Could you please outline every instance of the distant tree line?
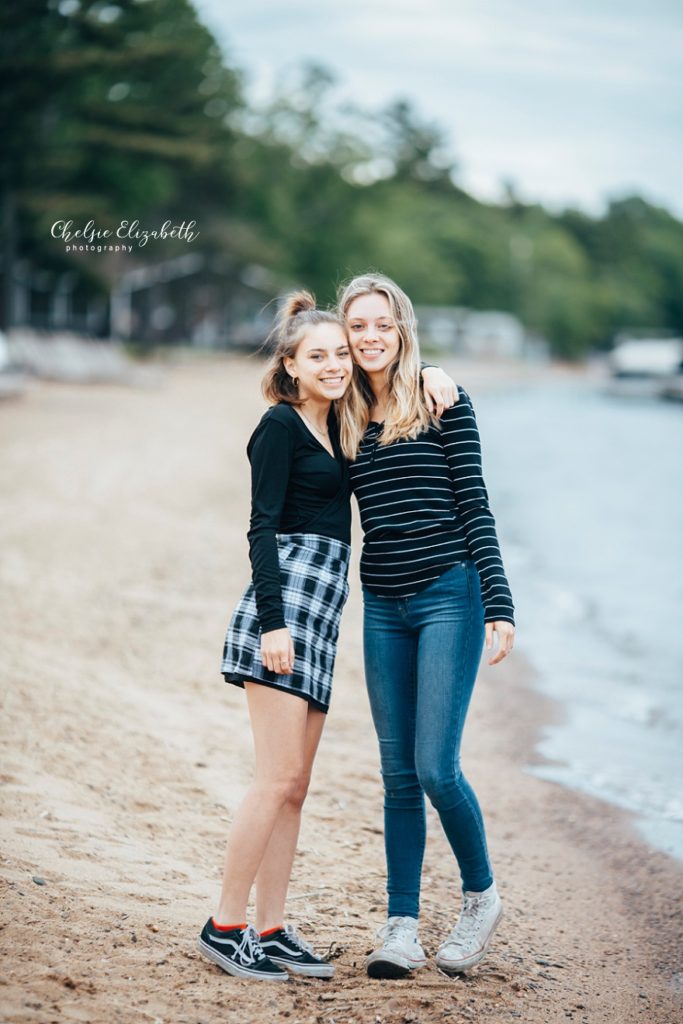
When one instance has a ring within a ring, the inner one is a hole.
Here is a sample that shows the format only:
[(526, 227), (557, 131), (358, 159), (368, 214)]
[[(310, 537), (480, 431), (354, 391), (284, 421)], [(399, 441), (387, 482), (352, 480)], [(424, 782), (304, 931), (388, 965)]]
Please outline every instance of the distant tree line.
[(11, 281), (24, 260), (48, 273), (76, 273), (80, 287), (106, 293), (131, 262), (153, 261), (187, 250), (181, 242), (151, 243), (134, 254), (66, 255), (49, 230), (57, 218), (106, 226), (134, 216), (144, 223), (195, 219), (200, 229), (202, 251), (220, 259), (227, 280), (253, 265), (266, 269), (274, 281), (306, 283), (325, 303), (342, 277), (373, 267), (394, 276), (418, 302), (515, 312), (529, 331), (546, 336), (555, 354), (573, 359), (607, 345), (620, 328), (651, 327), (683, 332), (683, 224), (666, 211), (635, 196), (612, 202), (601, 218), (571, 209), (555, 216), (539, 205), (522, 203), (511, 188), (501, 204), (479, 202), (457, 185), (457, 168), (445, 155), (445, 139), (438, 126), (424, 122), (406, 100), (379, 111), (335, 109), (331, 100), (333, 79), (323, 67), (304, 67), (295, 81), (284, 82), (268, 108), (253, 109), (246, 103), (240, 75), (186, 0), (9, 0), (0, 11), (0, 193), (2, 209), (2, 316), (5, 326), (16, 320)]

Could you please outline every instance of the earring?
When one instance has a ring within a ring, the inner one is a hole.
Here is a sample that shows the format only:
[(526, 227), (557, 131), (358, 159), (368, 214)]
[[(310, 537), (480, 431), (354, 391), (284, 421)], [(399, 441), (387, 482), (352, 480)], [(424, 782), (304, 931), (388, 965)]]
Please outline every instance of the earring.
[(294, 376), (292, 378), (292, 382), (295, 387), (298, 385), (299, 378)]

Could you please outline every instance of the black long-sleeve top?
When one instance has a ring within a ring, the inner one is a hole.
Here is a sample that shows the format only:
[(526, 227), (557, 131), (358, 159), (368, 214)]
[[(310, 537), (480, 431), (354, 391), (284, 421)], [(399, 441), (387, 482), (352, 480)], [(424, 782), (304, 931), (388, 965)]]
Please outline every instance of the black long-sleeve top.
[(281, 403), (270, 408), (263, 416), (247, 444), (247, 452), (251, 466), (251, 515), (248, 539), (258, 617), (262, 632), (285, 627), (276, 534), (305, 532), (317, 534), (350, 543), (351, 518), (348, 464), (341, 451), (336, 416), (332, 407), (328, 418), (328, 427), (335, 458), (330, 455), (290, 404)]
[(372, 421), (366, 430), (357, 459), (350, 466), (351, 486), (358, 500), (364, 539), (360, 569), (362, 582), (372, 593), (388, 597), (406, 597), (416, 594), (458, 561), (472, 558), (480, 578), (486, 621), (506, 620), (514, 624), (514, 609), (482, 473), (480, 438), (471, 401), (464, 389), (459, 388), (459, 403), (442, 413), (440, 431), (431, 426), (415, 439), (401, 439), (386, 445), (378, 445), (382, 425)]

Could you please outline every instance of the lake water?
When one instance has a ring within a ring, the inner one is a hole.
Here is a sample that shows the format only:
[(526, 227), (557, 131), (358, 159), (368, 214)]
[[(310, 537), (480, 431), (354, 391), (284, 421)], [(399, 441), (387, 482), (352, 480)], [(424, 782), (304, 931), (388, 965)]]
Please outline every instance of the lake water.
[(484, 449), (484, 470), (516, 606), (518, 647), (537, 669), (541, 690), (565, 705), (564, 723), (544, 729), (538, 747), (546, 763), (531, 769), (539, 775), (580, 789), (635, 812), (641, 830), (651, 844), (683, 859), (683, 406), (610, 398), (584, 379), (564, 383), (516, 387), (515, 392), (476, 394), (475, 402)]

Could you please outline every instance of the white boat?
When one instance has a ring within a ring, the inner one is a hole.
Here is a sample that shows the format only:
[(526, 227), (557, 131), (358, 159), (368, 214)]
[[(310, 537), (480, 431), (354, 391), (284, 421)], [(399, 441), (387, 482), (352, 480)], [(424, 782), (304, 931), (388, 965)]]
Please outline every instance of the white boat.
[(628, 397), (660, 397), (665, 387), (673, 384), (683, 371), (683, 338), (654, 336), (648, 337), (620, 336), (608, 357), (608, 364), (611, 378), (607, 388), (609, 394)]

